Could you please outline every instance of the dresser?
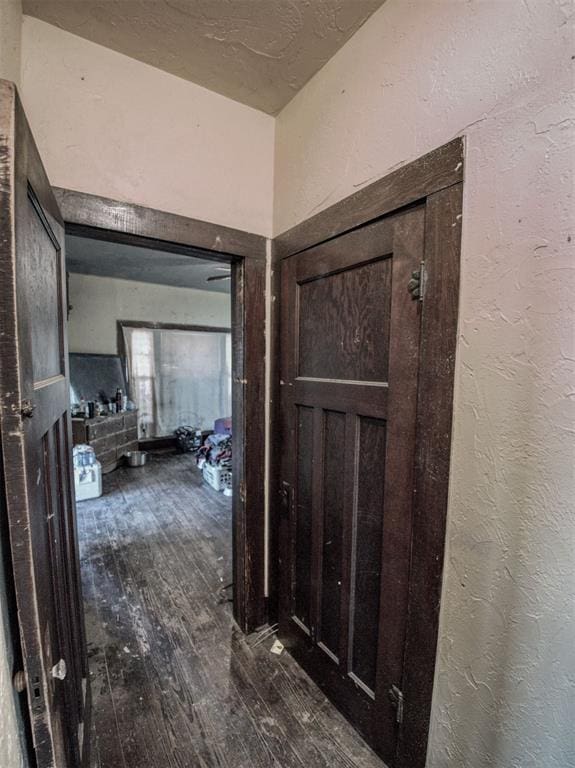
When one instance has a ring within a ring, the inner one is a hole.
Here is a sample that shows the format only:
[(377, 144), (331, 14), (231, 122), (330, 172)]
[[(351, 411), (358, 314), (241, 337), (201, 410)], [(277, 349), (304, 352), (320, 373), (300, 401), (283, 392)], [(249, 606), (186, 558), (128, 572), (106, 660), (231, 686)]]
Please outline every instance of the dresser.
[(94, 449), (97, 459), (101, 464), (103, 473), (110, 472), (117, 467), (125, 453), (129, 451), (138, 450), (138, 411), (128, 411), (123, 413), (91, 418), (72, 418), (72, 428), (73, 444), (88, 444)]

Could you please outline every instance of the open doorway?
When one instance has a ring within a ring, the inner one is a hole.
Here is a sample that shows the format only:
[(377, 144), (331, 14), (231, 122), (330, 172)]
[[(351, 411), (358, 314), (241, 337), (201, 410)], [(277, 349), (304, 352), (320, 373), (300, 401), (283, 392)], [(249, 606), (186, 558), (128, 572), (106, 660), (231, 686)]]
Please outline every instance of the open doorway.
[(68, 286), (68, 335), (74, 444), (85, 442), (93, 447), (105, 475), (126, 460), (146, 462), (149, 451), (176, 450), (203, 458), (205, 439), (212, 433), (220, 434), (223, 457), (206, 463), (228, 470), (227, 486), (211, 481), (231, 496), (231, 412), (232, 408), (231, 351), (231, 267), (192, 257), (71, 235), (66, 238)]
[(197, 613), (203, 614), (207, 633), (229, 618), (233, 592), (232, 521), (232, 404), (231, 267), (195, 257), (67, 234), (68, 342), (76, 504), (87, 639), (91, 673), (95, 761), (106, 766), (126, 758), (130, 764), (142, 764), (150, 749), (142, 733), (153, 739), (154, 701), (161, 703), (161, 693), (177, 681), (193, 699), (197, 684), (187, 678), (194, 665), (152, 658), (188, 630), (197, 635)]

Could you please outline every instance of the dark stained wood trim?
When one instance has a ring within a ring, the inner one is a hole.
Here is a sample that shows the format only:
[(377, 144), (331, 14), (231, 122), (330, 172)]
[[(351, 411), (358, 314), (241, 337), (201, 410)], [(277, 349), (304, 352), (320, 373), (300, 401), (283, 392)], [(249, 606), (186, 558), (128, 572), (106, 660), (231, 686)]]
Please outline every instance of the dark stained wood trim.
[(274, 297), (271, 334), (272, 356), (271, 416), (272, 451), (270, 485), (270, 554), (274, 559), (270, 564), (270, 615), (275, 617), (283, 594), (280, 590), (278, 532), (282, 523), (280, 458), (285, 447), (279, 399), (281, 348), (280, 298), (283, 291), (280, 266), (281, 260), (414, 203), (422, 202), (426, 205), (425, 257), (429, 270), (423, 314), (415, 473), (416, 481), (414, 523), (429, 534), (414, 540), (411, 558), (403, 688), (405, 703), (404, 723), (400, 730), (394, 768), (423, 768), (426, 758), (437, 644), (445, 539), (459, 290), (459, 268), (461, 244), (462, 195), (464, 172), (464, 138), (458, 139), (399, 169), (275, 238), (272, 244), (272, 293)]
[(428, 272), (423, 310), (420, 356), (414, 502), (413, 509), (414, 529), (425, 532), (425, 536), (414, 536), (412, 543), (403, 689), (406, 702), (404, 727), (400, 729), (397, 768), (421, 768), (425, 766), (435, 667), (444, 554), (450, 461), (454, 379), (458, 316), (463, 183), (436, 192), (426, 200), (425, 258)]
[(457, 138), (447, 144), (394, 171), (281, 234), (275, 237), (273, 244), (273, 256), (275, 260), (287, 257), (385, 215), (463, 180), (463, 138)]
[(241, 630), (251, 632), (266, 620), (266, 604), (264, 578), (265, 539), (264, 478), (265, 433), (264, 414), (265, 384), (265, 266), (266, 238), (217, 225), (92, 195), (56, 188), (55, 193), (62, 210), (67, 232), (93, 238), (138, 245), (154, 249), (188, 254), (232, 263), (232, 396), (234, 447), (233, 455), (234, 597), (234, 616)]
[[(244, 310), (245, 294), (244, 287), (245, 281), (244, 264), (240, 263), (232, 270), (231, 283), (232, 360), (232, 435), (244, 434), (246, 422), (246, 400), (244, 396), (245, 364), (245, 345), (246, 331)], [(234, 618), (240, 626), (247, 625), (246, 618), (245, 596), (247, 592), (245, 576), (248, 558), (247, 548), (239, 543), (246, 540), (246, 514), (238, 515), (234, 513), (232, 520), (232, 546), (234, 554), (233, 566), (234, 599), (233, 608)], [(245, 440), (234, 441), (232, 456), (232, 487), (234, 504), (239, 502), (244, 510), (246, 505), (245, 475), (242, 469), (245, 465), (246, 447)], [(244, 587), (240, 592), (236, 586), (243, 583)]]
[(215, 253), (265, 260), (266, 248), (266, 238), (263, 236), (179, 215), (81, 192), (54, 187), (54, 193), (67, 226), (87, 227), (115, 233), (118, 242), (127, 242), (122, 238), (127, 235), (163, 241), (165, 247), (167, 243), (211, 251)]
[(135, 246), (156, 251), (161, 248), (161, 254), (176, 254), (199, 258), (203, 260), (228, 265), (238, 258), (232, 255), (167, 241), (160, 241), (147, 237), (98, 228), (84, 225), (67, 223), (66, 228), (67, 233), (74, 236), (89, 238), (101, 241)]
[(270, 421), (269, 472), (269, 528), (268, 551), (268, 595), (267, 606), (268, 620), (271, 625), (279, 620), (280, 556), (279, 546), (280, 536), (280, 528), (279, 511), (282, 501), (280, 490), (281, 486), (280, 474), (282, 449), (281, 424), (280, 350), (281, 286), (281, 262), (274, 262), (272, 257), (271, 274), (270, 354)]
[[(243, 563), (238, 562), (237, 583), (243, 585), (243, 595), (239, 594), (234, 604), (234, 615), (240, 627), (252, 630), (266, 622), (266, 601), (264, 591), (265, 567), (265, 451), (265, 281), (266, 266), (264, 261), (244, 259), (241, 265), (237, 265), (232, 271), (232, 284), (239, 284), (232, 315), (235, 329), (243, 328), (242, 340), (236, 352), (243, 358), (243, 368), (237, 366), (233, 374), (234, 378), (232, 392), (233, 411), (238, 412), (241, 419), (241, 433), (233, 423), (233, 434), (243, 434), (243, 475), (233, 470), (233, 475), (240, 478), (239, 487), (234, 485), (234, 499), (239, 496), (246, 508), (242, 519), (236, 515), (234, 521), (236, 541), (245, 541), (245, 546), (238, 545), (236, 552), (243, 550)], [(233, 461), (237, 457), (234, 447)]]
[[(14, 258), (16, 233), (15, 216), (16, 192), (12, 178), (17, 160), (11, 150), (11, 134), (17, 135), (17, 112), (20, 108), (15, 85), (0, 79), (0, 286), (4, 286), (6, 290), (14, 290), (16, 278)], [(13, 657), (11, 675), (24, 668), (24, 657), (33, 653), (39, 656), (41, 652), (40, 637), (33, 648), (25, 648), (22, 642), (16, 592), (15, 565), (12, 553), (6, 497), (7, 490), (4, 469), (4, 463), (17, 458), (22, 448), (21, 444), (16, 447), (16, 457), (13, 448), (3, 447), (4, 435), (0, 429), (0, 537), (0, 545), (3, 570), (0, 580), (5, 579), (5, 612), (9, 625), (5, 632), (7, 650)], [(1, 352), (4, 363), (0, 368), (0, 386), (7, 391), (1, 407), (16, 414), (20, 397), (20, 388), (18, 380), (19, 360), (15, 349), (9, 343)], [(32, 766), (36, 760), (33, 739), (32, 719), (29, 712), (27, 691), (18, 694), (14, 691), (13, 700), (25, 731), (22, 745), (26, 752), (25, 757)], [(18, 333), (18, 322), (12, 303), (3, 298), (0, 302), (0, 326), (2, 330), (0, 345), (5, 346), (4, 342)], [(14, 494), (25, 493), (25, 483), (22, 477)], [(20, 420), (13, 417), (13, 429), (20, 429)]]

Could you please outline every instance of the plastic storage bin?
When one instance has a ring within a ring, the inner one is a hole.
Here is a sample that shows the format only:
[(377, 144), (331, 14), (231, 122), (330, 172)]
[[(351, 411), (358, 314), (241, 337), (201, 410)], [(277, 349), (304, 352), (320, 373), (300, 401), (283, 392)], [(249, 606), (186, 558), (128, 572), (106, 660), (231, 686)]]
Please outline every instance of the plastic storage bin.
[(100, 462), (97, 462), (93, 448), (87, 445), (78, 445), (73, 447), (74, 481), (76, 501), (80, 501), (100, 497), (102, 494), (102, 474)]
[(206, 462), (202, 468), (202, 474), (205, 481), (213, 488), (217, 491), (222, 491), (228, 488), (231, 488), (232, 478), (231, 470), (227, 467), (221, 467), (212, 465)]

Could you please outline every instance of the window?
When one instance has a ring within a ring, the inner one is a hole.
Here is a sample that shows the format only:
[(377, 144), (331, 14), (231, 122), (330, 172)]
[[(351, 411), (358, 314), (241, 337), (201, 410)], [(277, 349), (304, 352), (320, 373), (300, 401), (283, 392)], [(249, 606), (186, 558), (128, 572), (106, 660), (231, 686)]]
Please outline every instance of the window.
[(141, 438), (170, 435), (178, 427), (184, 425), (206, 429), (213, 428), (214, 419), (231, 415), (231, 333), (224, 331), (220, 332), (155, 328), (132, 327), (127, 324), (122, 326), (127, 354), (129, 387), (129, 395), (139, 409), (139, 434)]

